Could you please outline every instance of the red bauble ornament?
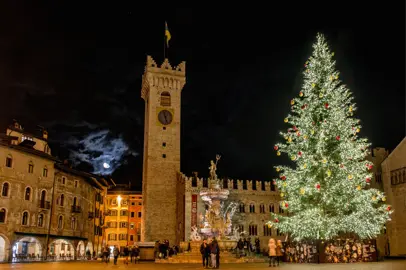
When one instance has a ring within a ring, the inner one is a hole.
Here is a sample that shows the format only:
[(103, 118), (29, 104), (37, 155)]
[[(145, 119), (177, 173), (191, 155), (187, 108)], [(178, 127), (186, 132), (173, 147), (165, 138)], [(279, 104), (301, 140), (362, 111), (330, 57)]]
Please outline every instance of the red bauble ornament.
[(301, 135), (299, 131), (297, 132), (297, 136), (300, 136)]
[(303, 105), (302, 104), (301, 109), (305, 109), (305, 105)]
[(278, 151), (278, 146), (276, 144), (274, 147), (275, 152), (277, 149)]
[(286, 180), (286, 176), (281, 176), (281, 180)]
[(372, 170), (373, 166), (373, 164), (367, 164), (367, 166), (368, 170)]
[(387, 211), (390, 211), (391, 210), (391, 206), (388, 206), (387, 209)]
[(302, 156), (302, 152), (300, 150), (298, 153), (299, 156)]
[(321, 184), (316, 184), (316, 189), (318, 189), (319, 190), (321, 186), (319, 185)]
[(329, 104), (328, 103), (324, 103), (326, 104), (324, 105), (327, 110), (329, 108)]
[(293, 126), (293, 130), (296, 131), (297, 131), (297, 127), (295, 126)]
[(272, 183), (274, 184), (272, 185), (276, 185), (276, 181), (274, 179)]
[(340, 140), (340, 136), (336, 136), (336, 140), (339, 141)]
[(342, 164), (340, 164), (340, 168), (344, 168), (344, 165)]
[(371, 178), (367, 177), (369, 178), (366, 178), (366, 182), (369, 183), (371, 182)]
[(275, 218), (274, 221), (276, 223), (280, 222), (279, 221), (278, 218)]
[(288, 208), (289, 204), (288, 206), (288, 203), (285, 203), (285, 208)]

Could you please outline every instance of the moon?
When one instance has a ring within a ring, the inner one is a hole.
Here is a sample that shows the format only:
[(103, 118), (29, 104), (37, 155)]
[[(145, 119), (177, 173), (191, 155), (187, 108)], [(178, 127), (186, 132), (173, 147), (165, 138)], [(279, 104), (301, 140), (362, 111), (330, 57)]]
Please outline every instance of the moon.
[(106, 169), (110, 168), (110, 165), (108, 163), (104, 162), (103, 165), (104, 168)]

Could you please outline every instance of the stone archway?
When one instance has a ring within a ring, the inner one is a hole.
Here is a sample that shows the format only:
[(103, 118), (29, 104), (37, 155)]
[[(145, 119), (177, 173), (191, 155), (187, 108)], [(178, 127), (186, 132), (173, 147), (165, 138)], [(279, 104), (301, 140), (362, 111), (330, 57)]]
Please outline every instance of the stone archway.
[(12, 250), (12, 255), (14, 260), (18, 261), (22, 261), (39, 260), (42, 256), (43, 249), (42, 248), (42, 244), (40, 240), (35, 237), (28, 236), (24, 236), (24, 237), (19, 238), (14, 242)]
[(5, 235), (0, 233), (0, 262), (7, 262), (9, 259), (10, 244), (9, 240)]
[(77, 258), (79, 259), (83, 259), (85, 256), (86, 248), (86, 244), (85, 246), (84, 240), (83, 242), (82, 240), (78, 242), (76, 252), (77, 250)]
[(57, 239), (53, 241), (52, 241), (50, 245), (50, 254), (56, 257), (57, 260), (74, 260), (76, 256), (75, 247), (75, 246), (71, 241), (64, 239)]

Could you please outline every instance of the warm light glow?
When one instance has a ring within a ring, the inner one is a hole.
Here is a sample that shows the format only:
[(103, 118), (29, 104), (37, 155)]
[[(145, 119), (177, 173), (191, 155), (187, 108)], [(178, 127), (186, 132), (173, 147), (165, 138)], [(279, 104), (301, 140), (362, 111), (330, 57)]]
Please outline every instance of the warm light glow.
[(117, 200), (119, 204), (120, 204), (120, 203), (122, 199), (123, 198), (119, 195), (118, 194)]

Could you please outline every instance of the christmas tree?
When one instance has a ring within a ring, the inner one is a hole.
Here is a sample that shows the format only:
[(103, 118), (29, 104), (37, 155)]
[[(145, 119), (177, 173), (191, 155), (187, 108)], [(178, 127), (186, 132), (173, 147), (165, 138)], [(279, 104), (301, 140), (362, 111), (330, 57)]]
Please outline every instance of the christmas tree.
[(280, 132), (286, 142), (276, 144), (274, 148), (278, 157), (284, 152), (293, 162), (294, 166), (275, 166), (280, 178), (273, 180), (280, 192), (281, 200), (280, 205), (287, 215), (273, 214), (267, 226), (272, 226), (282, 232), (290, 235), (293, 240), (312, 239), (331, 239), (343, 234), (355, 234), (362, 239), (373, 238), (379, 234), (386, 222), (390, 219), (391, 207), (385, 204), (386, 199), (384, 194), (378, 190), (369, 187), (372, 176), (371, 171), (373, 164), (364, 159), (368, 154), (370, 145), (366, 139), (357, 137), (361, 127), (360, 121), (352, 116), (357, 108), (350, 91), (339, 81), (339, 73), (335, 68), (335, 62), (323, 35), (318, 33), (312, 56), (305, 64), (304, 77), (304, 82), (298, 97), (290, 100), (291, 112), (283, 121), (289, 126), (286, 132)]

